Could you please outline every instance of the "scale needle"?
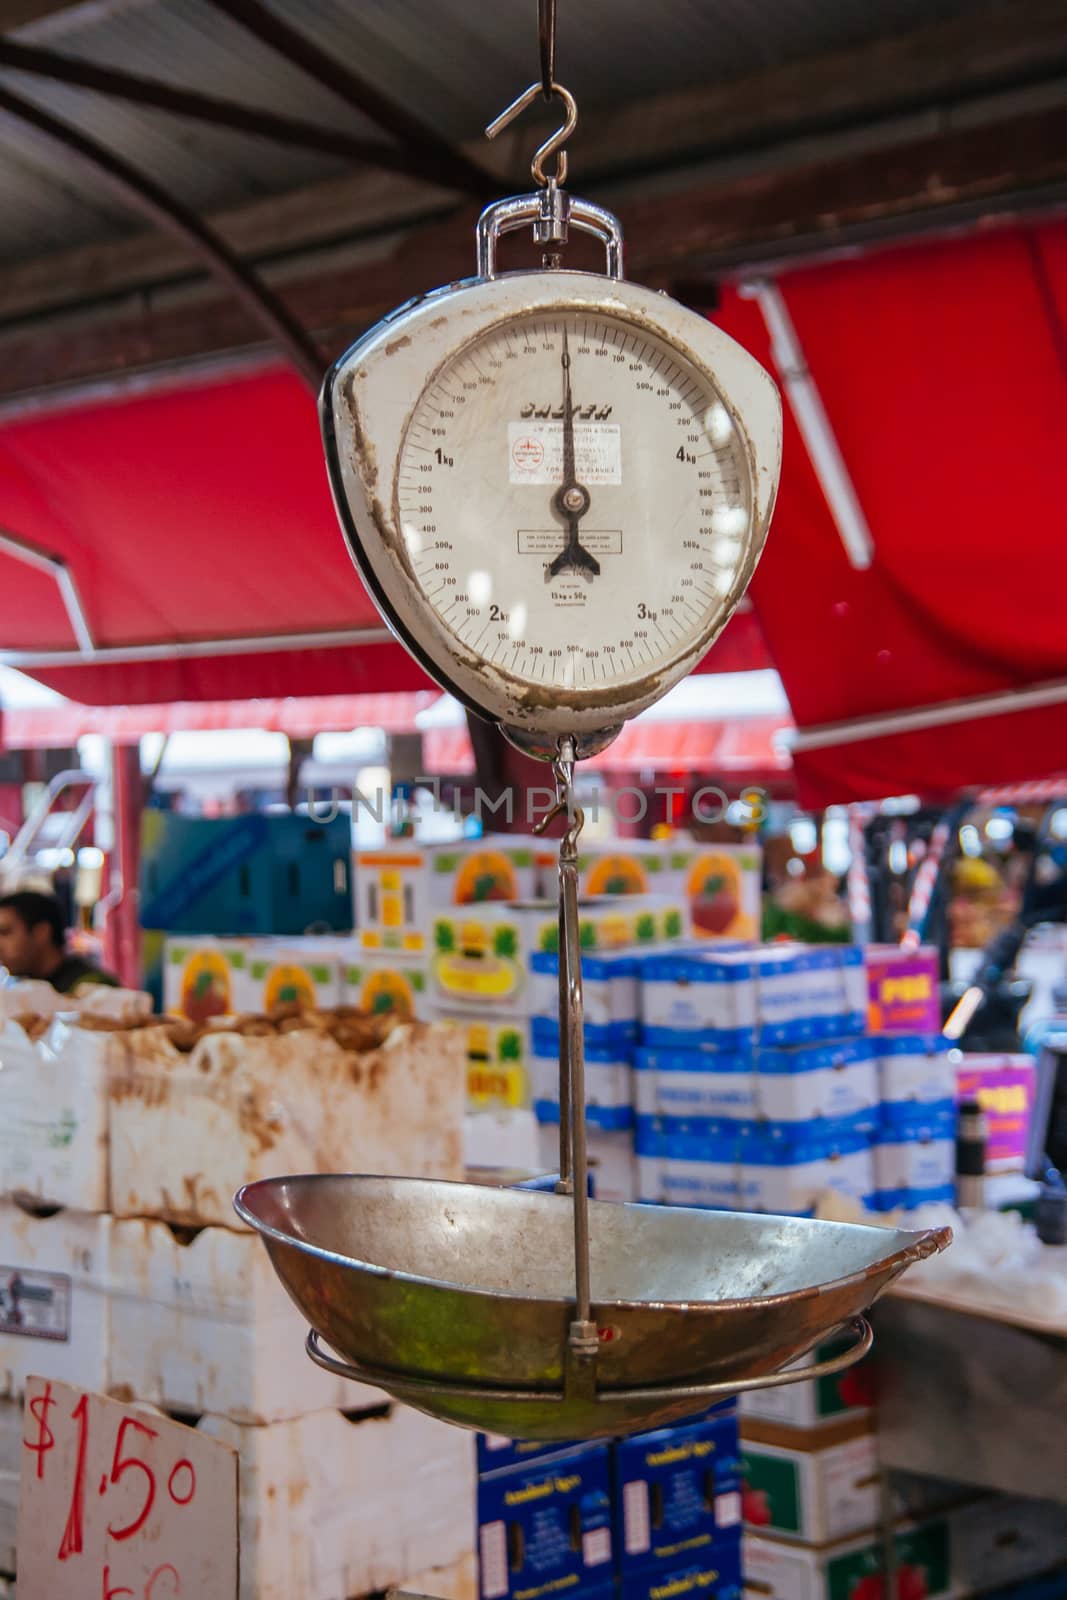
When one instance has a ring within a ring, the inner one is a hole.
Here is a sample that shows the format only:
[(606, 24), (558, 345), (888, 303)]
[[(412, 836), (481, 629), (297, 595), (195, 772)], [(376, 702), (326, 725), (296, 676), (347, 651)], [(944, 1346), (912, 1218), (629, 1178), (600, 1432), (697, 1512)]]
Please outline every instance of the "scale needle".
[(600, 564), (579, 541), (579, 522), (589, 509), (590, 497), (588, 489), (577, 481), (574, 441), (574, 418), (570, 374), (570, 358), (566, 327), (562, 331), (561, 363), (563, 378), (563, 469), (562, 482), (552, 501), (553, 508), (567, 525), (568, 542), (549, 566), (549, 575), (554, 577), (564, 570), (586, 571), (592, 576), (600, 575)]

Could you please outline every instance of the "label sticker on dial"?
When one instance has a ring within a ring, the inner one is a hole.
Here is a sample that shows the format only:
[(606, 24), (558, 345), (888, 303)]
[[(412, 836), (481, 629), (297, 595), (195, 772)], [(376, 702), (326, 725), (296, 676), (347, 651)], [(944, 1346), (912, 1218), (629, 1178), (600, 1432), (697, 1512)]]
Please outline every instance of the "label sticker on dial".
[[(510, 484), (559, 485), (563, 472), (563, 422), (531, 419), (508, 424), (509, 478)], [(618, 424), (575, 422), (574, 427), (574, 453), (576, 474), (588, 485), (618, 485), (622, 484), (621, 430)]]

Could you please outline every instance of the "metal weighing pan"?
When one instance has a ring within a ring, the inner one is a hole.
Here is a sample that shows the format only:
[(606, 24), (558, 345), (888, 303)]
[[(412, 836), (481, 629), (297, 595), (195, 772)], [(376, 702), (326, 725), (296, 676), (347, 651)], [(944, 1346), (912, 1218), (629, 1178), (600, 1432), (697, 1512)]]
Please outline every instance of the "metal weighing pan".
[(785, 1375), (780, 1370), (850, 1324), (856, 1340), (828, 1369), (850, 1365), (870, 1344), (862, 1313), (901, 1271), (950, 1242), (947, 1228), (922, 1233), (763, 1215), (590, 1202), (588, 1207), (591, 1316), (597, 1333), (594, 1359), (574, 1363), (568, 1342), (575, 1311), (573, 1196), (393, 1177), (312, 1175), (266, 1180), (243, 1187), (235, 1201), (238, 1215), (261, 1234), (279, 1278), (311, 1327), (308, 1352), (324, 1366), (378, 1386), (422, 1410), (466, 1426), (522, 1437), (565, 1440), (634, 1431), (690, 1414), (741, 1388), (809, 1378), (811, 1367)]

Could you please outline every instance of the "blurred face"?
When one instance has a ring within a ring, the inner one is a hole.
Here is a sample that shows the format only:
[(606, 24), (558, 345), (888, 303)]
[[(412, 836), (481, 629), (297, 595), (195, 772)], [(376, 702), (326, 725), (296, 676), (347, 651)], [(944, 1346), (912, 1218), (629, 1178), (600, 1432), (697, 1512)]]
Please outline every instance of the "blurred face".
[(52, 945), (49, 927), (42, 922), (31, 929), (12, 909), (0, 907), (0, 967), (6, 967), (13, 976), (23, 978), (45, 976), (51, 966), (55, 965), (56, 953)]

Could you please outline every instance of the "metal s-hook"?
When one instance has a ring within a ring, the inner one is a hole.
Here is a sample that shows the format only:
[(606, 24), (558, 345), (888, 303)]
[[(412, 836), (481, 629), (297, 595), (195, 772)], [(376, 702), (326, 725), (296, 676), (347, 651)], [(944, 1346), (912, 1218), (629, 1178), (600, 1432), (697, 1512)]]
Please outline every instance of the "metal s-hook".
[[(531, 161), (531, 172), (535, 182), (543, 188), (553, 183), (558, 187), (565, 185), (567, 173), (567, 156), (565, 146), (577, 127), (578, 115), (576, 102), (570, 92), (554, 81), (551, 85), (551, 94), (562, 102), (566, 111), (566, 119), (562, 127), (538, 148)], [(543, 93), (543, 84), (539, 81), (533, 84), (510, 104), (485, 130), (487, 137), (493, 139)], [(556, 172), (551, 178), (544, 172), (544, 163), (554, 154), (557, 158)]]

